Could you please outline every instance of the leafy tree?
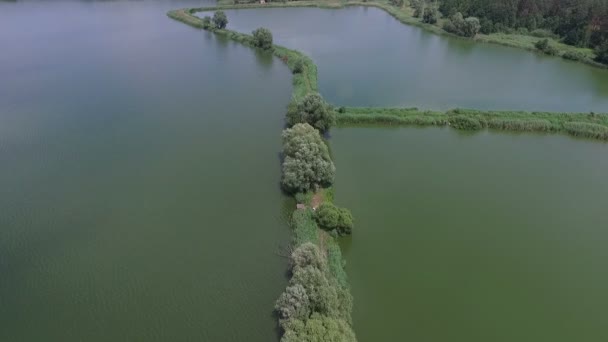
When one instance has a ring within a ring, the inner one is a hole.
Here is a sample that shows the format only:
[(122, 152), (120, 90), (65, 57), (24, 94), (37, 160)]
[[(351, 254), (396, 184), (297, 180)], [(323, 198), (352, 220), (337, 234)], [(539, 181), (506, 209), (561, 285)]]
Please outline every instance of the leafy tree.
[(299, 192), (304, 192), (316, 189), (319, 186), (328, 186), (333, 182), (335, 171), (335, 167), (329, 155), (329, 150), (316, 129), (306, 123), (299, 123), (290, 128), (284, 130), (282, 135), (284, 148), (284, 155), (282, 185), (285, 190), (292, 193)]
[(226, 28), (228, 21), (227, 17), (223, 11), (219, 10), (214, 13), (213, 18), (213, 22), (217, 28), (222, 29)]
[(252, 32), (253, 38), (253, 42), (254, 46), (265, 50), (271, 49), (273, 44), (273, 38), (272, 34), (269, 29), (263, 28), (258, 28)]
[(469, 37), (474, 37), (479, 31), (481, 27), (480, 23), (478, 18), (473, 17), (469, 17), (464, 20), (462, 13), (458, 12), (453, 15), (444, 24), (444, 29), (449, 32), (462, 36)]
[(534, 44), (536, 48), (537, 49), (549, 55), (556, 55), (558, 52), (556, 48), (551, 45), (550, 44), (548, 39), (543, 39), (538, 41)]
[(434, 7), (426, 7), (424, 10), (423, 20), (422, 20), (424, 23), (433, 24), (437, 23), (438, 17), (438, 12), (436, 8)]
[(280, 342), (299, 342), (303, 341), (314, 342), (356, 342), (356, 338), (352, 329), (348, 323), (341, 319), (337, 319), (317, 314), (313, 314), (310, 319), (305, 321), (301, 320), (292, 320), (285, 327), (285, 333)]
[(212, 27), (213, 23), (212, 24), (212, 20), (210, 16), (205, 16), (202, 20), (204, 29), (208, 29)]
[(605, 42), (597, 47), (595, 51), (596, 55), (595, 59), (596, 61), (604, 64), (608, 64), (608, 42)]
[(292, 101), (288, 107), (288, 111), (286, 117), (288, 126), (292, 126), (298, 123), (307, 123), (311, 125), (322, 132), (328, 131), (335, 122), (335, 116), (319, 93), (312, 93), (307, 95), (301, 101)]
[(344, 235), (351, 234), (354, 225), (351, 212), (345, 208), (340, 208), (329, 202), (325, 202), (319, 206), (315, 212), (315, 218), (318, 224), (323, 228), (329, 230), (335, 230), (340, 235)]

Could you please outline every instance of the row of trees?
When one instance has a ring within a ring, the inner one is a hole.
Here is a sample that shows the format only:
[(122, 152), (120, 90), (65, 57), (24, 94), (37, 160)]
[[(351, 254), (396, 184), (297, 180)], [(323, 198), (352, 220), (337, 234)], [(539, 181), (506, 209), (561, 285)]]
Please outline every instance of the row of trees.
[(284, 332), (281, 342), (320, 341), (329, 341), (352, 342), (357, 341), (351, 327), (352, 297), (347, 289), (339, 285), (329, 272), (325, 257), (316, 245), (312, 243), (304, 243), (294, 250), (290, 258), (292, 276), (288, 286), (274, 306), (279, 317), (279, 323)]
[(567, 44), (582, 47), (589, 47), (598, 49), (608, 41), (608, 2), (603, 0), (469, 0), (442, 0), (439, 8), (444, 16), (451, 16), (459, 12), (466, 16), (478, 17), (480, 21), (480, 29), (482, 33), (503, 32), (508, 32), (512, 30), (523, 30), (531, 33), (535, 31), (540, 34), (544, 30), (556, 34)]

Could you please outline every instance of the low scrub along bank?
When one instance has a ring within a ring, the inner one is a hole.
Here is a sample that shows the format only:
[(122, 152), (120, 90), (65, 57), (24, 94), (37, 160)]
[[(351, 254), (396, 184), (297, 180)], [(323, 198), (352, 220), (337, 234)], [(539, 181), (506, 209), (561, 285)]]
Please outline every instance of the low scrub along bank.
[(423, 111), (416, 108), (364, 108), (342, 107), (337, 111), (337, 122), (342, 125), (373, 124), (393, 125), (448, 126), (463, 130), (478, 130), (487, 128), (510, 131), (529, 131), (553, 133), (563, 133), (574, 136), (608, 141), (608, 116), (604, 114), (586, 113), (561, 113), (510, 111), (487, 111), (460, 109), (449, 110), (445, 112), (439, 111)]

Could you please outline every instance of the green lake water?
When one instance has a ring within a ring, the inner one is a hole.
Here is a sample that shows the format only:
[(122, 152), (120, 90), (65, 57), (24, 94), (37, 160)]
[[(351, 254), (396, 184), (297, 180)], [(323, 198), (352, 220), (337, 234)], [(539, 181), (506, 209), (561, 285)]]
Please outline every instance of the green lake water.
[[(281, 61), (166, 18), (167, 9), (211, 5), (210, 1), (82, 1), (0, 2), (0, 47), (0, 274), (0, 341), (272, 341), (278, 339), (272, 306), (286, 284), (286, 260), (276, 255), (291, 239), (286, 220), (294, 204), (280, 193), (280, 137), (285, 109), (291, 95), (291, 74)], [(341, 240), (355, 299), (354, 324), (360, 341), (605, 341), (607, 297), (605, 199), (608, 194), (606, 144), (555, 136), (482, 133), (467, 136), (448, 129), (339, 128), (332, 131), (331, 145), (337, 168), (337, 203), (351, 208), (357, 221), (354, 237)], [(378, 9), (351, 8), (342, 10), (282, 9), (227, 11), (231, 28), (247, 31), (262, 25), (272, 28), (277, 42), (306, 52), (319, 64), (320, 91), (331, 103), (350, 105), (417, 105), (424, 108), (471, 107), (476, 108), (608, 111), (608, 74), (603, 70), (508, 48), (434, 36), (398, 22)]]
[(229, 28), (248, 33), (260, 26), (270, 28), (277, 43), (301, 51), (310, 56), (318, 66), (320, 91), (329, 102), (338, 105), (361, 106), (415, 106), (426, 109), (472, 108), (481, 109), (608, 112), (608, 71), (554, 57), (549, 57), (518, 49), (435, 35), (418, 28), (402, 24), (381, 9), (353, 7), (342, 9), (295, 8), (246, 9), (226, 11), (229, 19)]
[(435, 128), (339, 128), (332, 132), (332, 150), (336, 165), (336, 203), (351, 209), (356, 220), (353, 237), (341, 240), (355, 303), (354, 325), (360, 341), (472, 341), (521, 342), (550, 341), (607, 341), (608, 274), (606, 270), (608, 232), (605, 217), (608, 194), (606, 144), (572, 139), (564, 136), (516, 135), (483, 132), (471, 136), (454, 130)]
[(286, 260), (275, 254), (291, 237), (286, 221), (292, 205), (279, 191), (281, 135), (285, 107), (291, 95), (291, 74), (282, 62), (166, 18), (167, 9), (202, 5), (201, 1), (134, 2), (76, 2), (0, 3), (0, 21), (2, 25), (0, 64), (0, 321), (0, 341), (272, 341), (278, 339), (272, 305), (285, 286)]

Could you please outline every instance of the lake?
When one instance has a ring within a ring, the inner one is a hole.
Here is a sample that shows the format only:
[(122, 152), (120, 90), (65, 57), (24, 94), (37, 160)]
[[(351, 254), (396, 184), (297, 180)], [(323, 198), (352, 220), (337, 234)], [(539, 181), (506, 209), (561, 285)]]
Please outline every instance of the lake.
[[(0, 341), (126, 341), (274, 341), (278, 335), (272, 305), (286, 285), (286, 260), (279, 256), (290, 240), (288, 217), (295, 203), (280, 193), (280, 133), (291, 89), (291, 73), (279, 60), (167, 18), (168, 9), (209, 5), (213, 2), (177, 0), (173, 1), (116, 1), (0, 2), (0, 21), (3, 25), (0, 60), (0, 286)], [(557, 136), (480, 133), (469, 135), (441, 128), (338, 128), (331, 132), (332, 152), (337, 166), (336, 203), (351, 208), (356, 219), (355, 235), (341, 240), (355, 299), (354, 324), (360, 341), (412, 340), (425, 341), (541, 341), (606, 340), (604, 309), (607, 305), (605, 199), (608, 194), (606, 144)], [(261, 25), (271, 28), (278, 43), (307, 52), (319, 66), (320, 91), (330, 102), (342, 105), (402, 105), (429, 108), (471, 107), (475, 108), (580, 111), (608, 111), (608, 72), (515, 49), (435, 36), (402, 24), (375, 8), (307, 9), (227, 10), (230, 28), (249, 31)]]
[(605, 221), (606, 201), (608, 194), (606, 144), (573, 139), (565, 136), (521, 135), (482, 132), (472, 135), (444, 128), (340, 128), (332, 131), (332, 150), (337, 169), (336, 180), (336, 203), (351, 209), (356, 221), (352, 238), (341, 239), (354, 299), (354, 326), (360, 341), (527, 341), (602, 341), (608, 339), (605, 310), (608, 305), (608, 275), (606, 271), (608, 232)]
[(0, 2), (0, 21), (2, 25), (0, 64), (0, 236), (0, 341), (276, 341), (276, 319), (272, 316), (273, 304), (286, 285), (286, 260), (274, 254), (291, 239), (287, 219), (293, 204), (279, 192), (281, 132), (285, 109), (291, 95), (291, 74), (282, 62), (169, 19), (165, 14), (168, 9), (204, 4), (199, 1), (81, 2)]
[[(246, 9), (226, 11), (229, 21), (228, 28), (247, 33), (260, 26), (270, 28), (276, 42), (287, 47), (297, 49), (311, 57), (319, 68), (319, 90), (328, 101), (336, 105), (359, 106), (415, 106), (425, 109), (473, 108), (482, 109), (590, 112), (608, 112), (608, 71), (554, 57), (545, 56), (514, 48), (476, 43), (469, 40), (440, 36), (401, 23), (379, 8), (350, 7), (343, 9), (293, 8)], [(203, 12), (199, 16), (209, 15)]]

